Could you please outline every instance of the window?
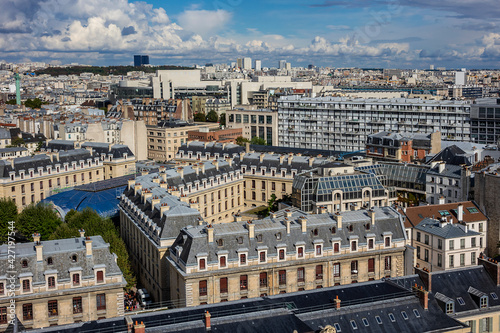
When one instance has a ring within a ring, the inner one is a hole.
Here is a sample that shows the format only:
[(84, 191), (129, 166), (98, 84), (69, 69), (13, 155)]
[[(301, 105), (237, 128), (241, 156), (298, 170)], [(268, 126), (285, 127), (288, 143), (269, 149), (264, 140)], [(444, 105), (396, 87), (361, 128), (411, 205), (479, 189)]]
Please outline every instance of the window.
[(33, 320), (33, 313), (32, 304), (30, 303), (28, 304), (23, 304), (23, 320)]
[(454, 255), (450, 255), (449, 258), (449, 267), (454, 267)]
[(420, 318), (420, 314), (418, 310), (417, 309), (413, 309), (413, 312), (416, 318)]
[(318, 236), (318, 229), (317, 228), (313, 230), (313, 234), (314, 236)]
[(341, 332), (341, 328), (339, 324), (338, 323), (334, 323), (334, 325), (336, 332)]
[(471, 239), (471, 247), (476, 247), (476, 239), (477, 238), (473, 237)]
[(0, 324), (7, 324), (7, 307), (0, 307)]
[(100, 270), (101, 271), (97, 271), (96, 278), (98, 283), (104, 282), (104, 272)]
[(57, 300), (51, 300), (53, 301), (48, 301), (48, 315), (49, 317), (53, 317), (58, 315), (58, 305)]
[(0, 295), (4, 295), (5, 291), (4, 283), (0, 283)]
[(316, 245), (315, 250), (316, 248), (316, 255), (318, 255), (318, 256), (322, 254), (322, 246), (320, 245)]
[(401, 314), (404, 319), (404, 320), (408, 320), (409, 318), (406, 312), (405, 311), (401, 311)]
[(419, 243), (421, 240), (421, 233), (419, 232), (417, 232), (417, 236), (416, 239)]
[(379, 316), (375, 316), (375, 318), (378, 324), (381, 325), (383, 323), (381, 317)]
[(286, 285), (286, 271), (284, 270), (280, 270), (279, 273), (279, 285)]
[(23, 288), (23, 292), (29, 292), (30, 290), (30, 280), (26, 279), (24, 280), (23, 280), (22, 284)]
[(333, 276), (336, 277), (340, 277), (340, 263), (335, 263), (333, 266)]
[(22, 268), (24, 268), (28, 267), (28, 263), (27, 260), (22, 260)]
[(442, 249), (443, 245), (443, 243), (442, 239), (438, 239), (438, 249)]
[(493, 299), (494, 300), (498, 300), (498, 297), (496, 293), (494, 292), (490, 293), (490, 294)]
[(461, 249), (465, 249), (465, 239), (460, 239), (460, 247)]
[(355, 330), (358, 328), (356, 323), (355, 320), (351, 320), (350, 323), (354, 331)]
[(260, 253), (259, 251), (259, 261), (262, 263), (266, 262), (266, 253), (265, 251), (261, 251)]
[(97, 310), (106, 310), (106, 301), (105, 294), (99, 294), (97, 295), (96, 296), (96, 302)]
[(299, 258), (303, 258), (304, 256), (304, 248), (302, 247), (298, 247), (297, 250), (297, 255)]
[(446, 313), (449, 314), (453, 314), (454, 312), (454, 302), (449, 302), (447, 303), (446, 304)]
[(449, 250), (454, 250), (454, 240), (449, 240)]
[(78, 274), (73, 274), (72, 278), (73, 284), (74, 285), (79, 285), (80, 283), (80, 275)]
[(356, 260), (352, 261), (351, 262), (351, 273), (354, 274), (358, 274), (358, 261)]
[(204, 259), (200, 259), (199, 262), (199, 269), (202, 270), (206, 269), (206, 259), (202, 258)]
[(388, 314), (388, 315), (391, 321), (391, 322), (395, 322), (396, 321), (395, 316), (391, 313)]
[(285, 251), (284, 249), (280, 249), (279, 251), (279, 255), (277, 256), (279, 256), (279, 260), (284, 260), (285, 258)]
[(82, 297), (74, 297), (73, 300), (73, 314), (77, 314), (82, 313)]
[(53, 258), (52, 257), (48, 257), (47, 260), (47, 265), (53, 265)]
[(442, 254), (437, 254), (437, 263), (438, 267), (442, 267)]
[(460, 305), (463, 306), (465, 305), (465, 302), (462, 297), (457, 297), (457, 300)]
[(460, 254), (460, 266), (465, 266), (465, 254), (461, 253), (463, 254)]
[(246, 263), (246, 254), (240, 254), (240, 265), (245, 265)]
[(241, 275), (240, 278), (240, 290), (247, 290), (248, 288), (248, 276), (246, 275)]
[(368, 249), (374, 249), (374, 239), (370, 238), (368, 241)]
[(222, 267), (226, 267), (226, 256), (221, 256), (219, 260), (219, 266)]
[(370, 258), (369, 260), (368, 258), (368, 272), (370, 273), (374, 273), (375, 271), (375, 260), (374, 258)]
[(323, 265), (317, 265), (316, 268), (316, 280), (322, 280), (323, 278)]
[(480, 308), (484, 308), (488, 307), (488, 296), (482, 296), (480, 299)]
[(263, 288), (267, 288), (267, 272), (261, 272), (259, 277), (260, 287)]
[(427, 249), (425, 249), (424, 254), (424, 261), (428, 262), (429, 260), (429, 250)]
[(424, 243), (427, 245), (429, 245), (429, 235), (426, 234), (424, 237)]
[(49, 278), (48, 276), (48, 288), (50, 289), (55, 288), (55, 278), (54, 276), (50, 276)]
[(305, 280), (305, 269), (302, 267), (297, 269), (297, 282), (304, 282)]
[(355, 241), (351, 241), (351, 251), (357, 251), (357, 242)]
[(228, 278), (226, 277), (220, 279), (220, 292), (221, 294), (228, 293)]
[(76, 261), (77, 263), (77, 255), (73, 255), (72, 254), (71, 261), (75, 263)]
[(366, 318), (362, 318), (362, 323), (363, 321), (364, 326), (368, 327), (369, 325), (369, 323), (367, 319)]

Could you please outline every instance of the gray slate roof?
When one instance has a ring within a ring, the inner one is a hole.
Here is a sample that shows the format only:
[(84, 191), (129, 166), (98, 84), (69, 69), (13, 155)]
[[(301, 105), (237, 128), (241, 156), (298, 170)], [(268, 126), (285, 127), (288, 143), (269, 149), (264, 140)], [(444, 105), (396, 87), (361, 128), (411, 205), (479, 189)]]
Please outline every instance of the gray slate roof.
[(448, 239), (480, 235), (480, 233), (476, 232), (461, 224), (447, 223), (441, 223), (440, 221), (430, 218), (424, 218), (415, 228), (418, 230), (444, 238)]

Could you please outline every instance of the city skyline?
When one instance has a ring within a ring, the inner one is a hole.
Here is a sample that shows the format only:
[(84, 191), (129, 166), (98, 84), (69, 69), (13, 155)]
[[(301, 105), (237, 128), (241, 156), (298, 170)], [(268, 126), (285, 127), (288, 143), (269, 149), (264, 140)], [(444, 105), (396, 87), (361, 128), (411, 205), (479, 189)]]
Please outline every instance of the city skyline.
[(281, 58), (297, 66), (315, 65), (337, 67), (427, 68), (431, 65), (450, 68), (499, 68), (500, 52), (500, 10), (492, 0), (479, 3), (469, 0), (457, 3), (447, 0), (436, 3), (425, 0), (391, 0), (369, 1), (315, 0), (307, 3), (281, 0), (247, 2), (240, 0), (218, 0), (207, 2), (182, 2), (168, 3), (156, 0), (141, 2), (124, 0), (84, 1), (49, 0), (35, 1), (5, 1), (0, 18), (0, 60), (11, 62), (38, 61), (56, 64), (77, 63), (99, 65), (132, 65), (134, 54), (149, 54), (153, 65), (188, 65), (210, 63), (228, 63), (244, 56), (262, 60), (263, 67), (276, 67)]

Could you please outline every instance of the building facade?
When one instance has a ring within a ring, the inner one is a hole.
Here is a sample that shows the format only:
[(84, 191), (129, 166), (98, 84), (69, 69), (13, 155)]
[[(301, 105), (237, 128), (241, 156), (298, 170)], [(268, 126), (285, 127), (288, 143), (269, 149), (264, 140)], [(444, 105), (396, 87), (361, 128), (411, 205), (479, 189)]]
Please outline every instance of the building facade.
[(243, 132), (242, 136), (250, 141), (254, 137), (258, 137), (265, 140), (268, 145), (278, 146), (278, 113), (273, 111), (263, 110), (252, 110), (234, 109), (226, 111), (226, 124), (227, 128), (241, 128)]
[(294, 208), (280, 211), (263, 220), (212, 225), (192, 226), (184, 228), (171, 247), (170, 255), (167, 259), (170, 267), (171, 298), (186, 306), (191, 306), (307, 290), (379, 279), (383, 277), (396, 277), (404, 274), (403, 254), (406, 242), (402, 221), (399, 214), (391, 208), (385, 207), (367, 211), (347, 212), (332, 216), (327, 213), (309, 215)]
[(500, 138), (500, 99), (496, 98), (485, 98), (483, 99), (477, 99), (471, 106), (471, 112), (470, 116), (471, 126), (471, 141), (482, 144), (486, 144), (497, 145)]
[(282, 96), (278, 102), (279, 145), (299, 148), (326, 149), (338, 151), (353, 151), (366, 149), (367, 135), (384, 131), (390, 132), (429, 133), (440, 132), (442, 139), (462, 141), (470, 141), (470, 124), (469, 120), (470, 106), (469, 102), (453, 101), (435, 101), (415, 99), (356, 99), (340, 97), (328, 97), (308, 98), (297, 96)]
[[(35, 243), (28, 243), (16, 244), (14, 251), (5, 244), (0, 247), (0, 266), (2, 272), (13, 271), (18, 272), (15, 281), (8, 279), (7, 275), (0, 276), (0, 328), (3, 332), (7, 327), (10, 320), (7, 314), (11, 301), (15, 300), (15, 314), (22, 325), (27, 329), (40, 328), (115, 317), (124, 315), (124, 298), (123, 289), (126, 285), (126, 281), (116, 263), (116, 256), (110, 252), (109, 244), (105, 243), (101, 236), (85, 237), (82, 231), (81, 236), (77, 238), (48, 241), (40, 241), (40, 234), (34, 234)], [(8, 255), (15, 251), (16, 259), (13, 263), (14, 269)], [(13, 298), (7, 286), (15, 284), (15, 290)]]
[(442, 197), (446, 203), (458, 202), (465, 201), (469, 199), (471, 167), (464, 165), (454, 165), (436, 161), (431, 163), (431, 169), (427, 172), (426, 179), (426, 193), (427, 191), (426, 200), (431, 205), (440, 203)]

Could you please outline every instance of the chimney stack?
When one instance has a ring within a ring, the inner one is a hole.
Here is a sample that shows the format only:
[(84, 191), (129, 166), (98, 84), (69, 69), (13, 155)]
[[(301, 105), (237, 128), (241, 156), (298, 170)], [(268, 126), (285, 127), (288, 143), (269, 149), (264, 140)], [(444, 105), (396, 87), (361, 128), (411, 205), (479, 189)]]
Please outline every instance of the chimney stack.
[(290, 235), (291, 231), (291, 221), (289, 219), (285, 219), (286, 225), (287, 235)]
[(279, 159), (280, 165), (282, 165), (285, 157), (284, 155), (280, 155)]
[(91, 241), (90, 237), (86, 237), (85, 241), (86, 251), (86, 256), (92, 256), (92, 239)]
[(262, 163), (264, 159), (265, 155), (266, 154), (262, 153), (260, 155), (260, 163)]
[(249, 220), (246, 225), (249, 233), (249, 238), (252, 239), (255, 237), (254, 229), (255, 225)]
[(416, 293), (420, 301), (421, 305), (424, 309), (424, 310), (428, 310), (428, 294), (430, 293), (421, 286), (419, 288), (415, 282), (415, 284), (412, 288), (413, 292)]
[(184, 171), (183, 167), (178, 167), (177, 170), (176, 170), (179, 175), (182, 180), (184, 175), (184, 174), (183, 170)]
[(135, 183), (135, 179), (132, 179), (128, 180), (128, 190), (130, 190), (133, 184), (134, 185)]
[(307, 231), (307, 220), (305, 216), (300, 216), (298, 220), (301, 225), (301, 229), (302, 233), (306, 233)]
[(145, 325), (142, 321), (139, 325), (137, 321), (136, 320), (134, 327), (134, 333), (144, 333), (146, 332), (145, 327)]
[(85, 230), (84, 229), (80, 229), (79, 231), (80, 235), (80, 237), (83, 237), (81, 238), (85, 237)]
[(215, 167), (218, 172), (219, 170), (219, 162), (216, 160), (215, 159), (212, 163)]
[(441, 162), (438, 167), (439, 173), (442, 173), (444, 171), (446, 164), (445, 162)]
[(291, 165), (293, 159), (293, 155), (291, 152), (288, 156), (288, 165)]
[(292, 212), (288, 209), (286, 209), (285, 212), (285, 217), (287, 218), (291, 218), (292, 216)]
[(210, 315), (209, 311), (205, 311), (205, 326), (207, 331), (211, 330), (211, 313)]
[(38, 233), (36, 233), (32, 235), (35, 245), (36, 254), (37, 262), (42, 262), (43, 260), (43, 254), (42, 250), (43, 246), (40, 241), (40, 234)]
[(493, 260), (492, 258), (484, 257), (481, 255), (478, 259), (478, 264), (482, 264), (487, 273), (489, 274), (493, 281), (497, 286), (500, 286), (500, 266), (497, 261)]
[(370, 215), (371, 221), (371, 225), (375, 225), (375, 215), (376, 215), (374, 210), (373, 209), (369, 209), (368, 212), (369, 217)]
[(457, 212), (457, 216), (458, 222), (463, 222), (463, 205), (460, 203), (458, 206)]
[(162, 203), (160, 207), (160, 219), (163, 216), (164, 212), (168, 211), (170, 208), (167, 203)]
[(250, 153), (250, 142), (246, 142), (245, 147), (246, 148), (245, 151), (246, 153)]
[(238, 214), (235, 214), (234, 217), (234, 222), (241, 222), (242, 220), (242, 216)]
[(208, 225), (206, 231), (207, 229), (208, 241), (209, 243), (213, 243), (214, 239), (214, 229), (212, 225), (210, 225), (212, 224)]
[(309, 167), (312, 167), (315, 159), (314, 157), (310, 157), (308, 161), (309, 163)]
[(445, 197), (441, 195), (439, 198), (439, 204), (441, 205), (445, 204)]
[(199, 166), (197, 164), (193, 164), (195, 165), (192, 165), (192, 167), (194, 170), (197, 176), (199, 175)]
[(136, 183), (134, 187), (134, 195), (137, 195), (138, 193), (141, 194), (142, 186), (140, 183)]
[(334, 300), (335, 308), (336, 310), (340, 310), (341, 302), (341, 301), (338, 297), (338, 295), (336, 295), (336, 298)]
[(341, 216), (339, 212), (337, 212), (335, 216), (336, 216), (337, 225), (337, 229), (342, 229), (342, 214)]
[(423, 268), (421, 269), (417, 267), (414, 268), (416, 275), (417, 273), (424, 284), (427, 290), (430, 292), (432, 291), (432, 274), (427, 268)]

